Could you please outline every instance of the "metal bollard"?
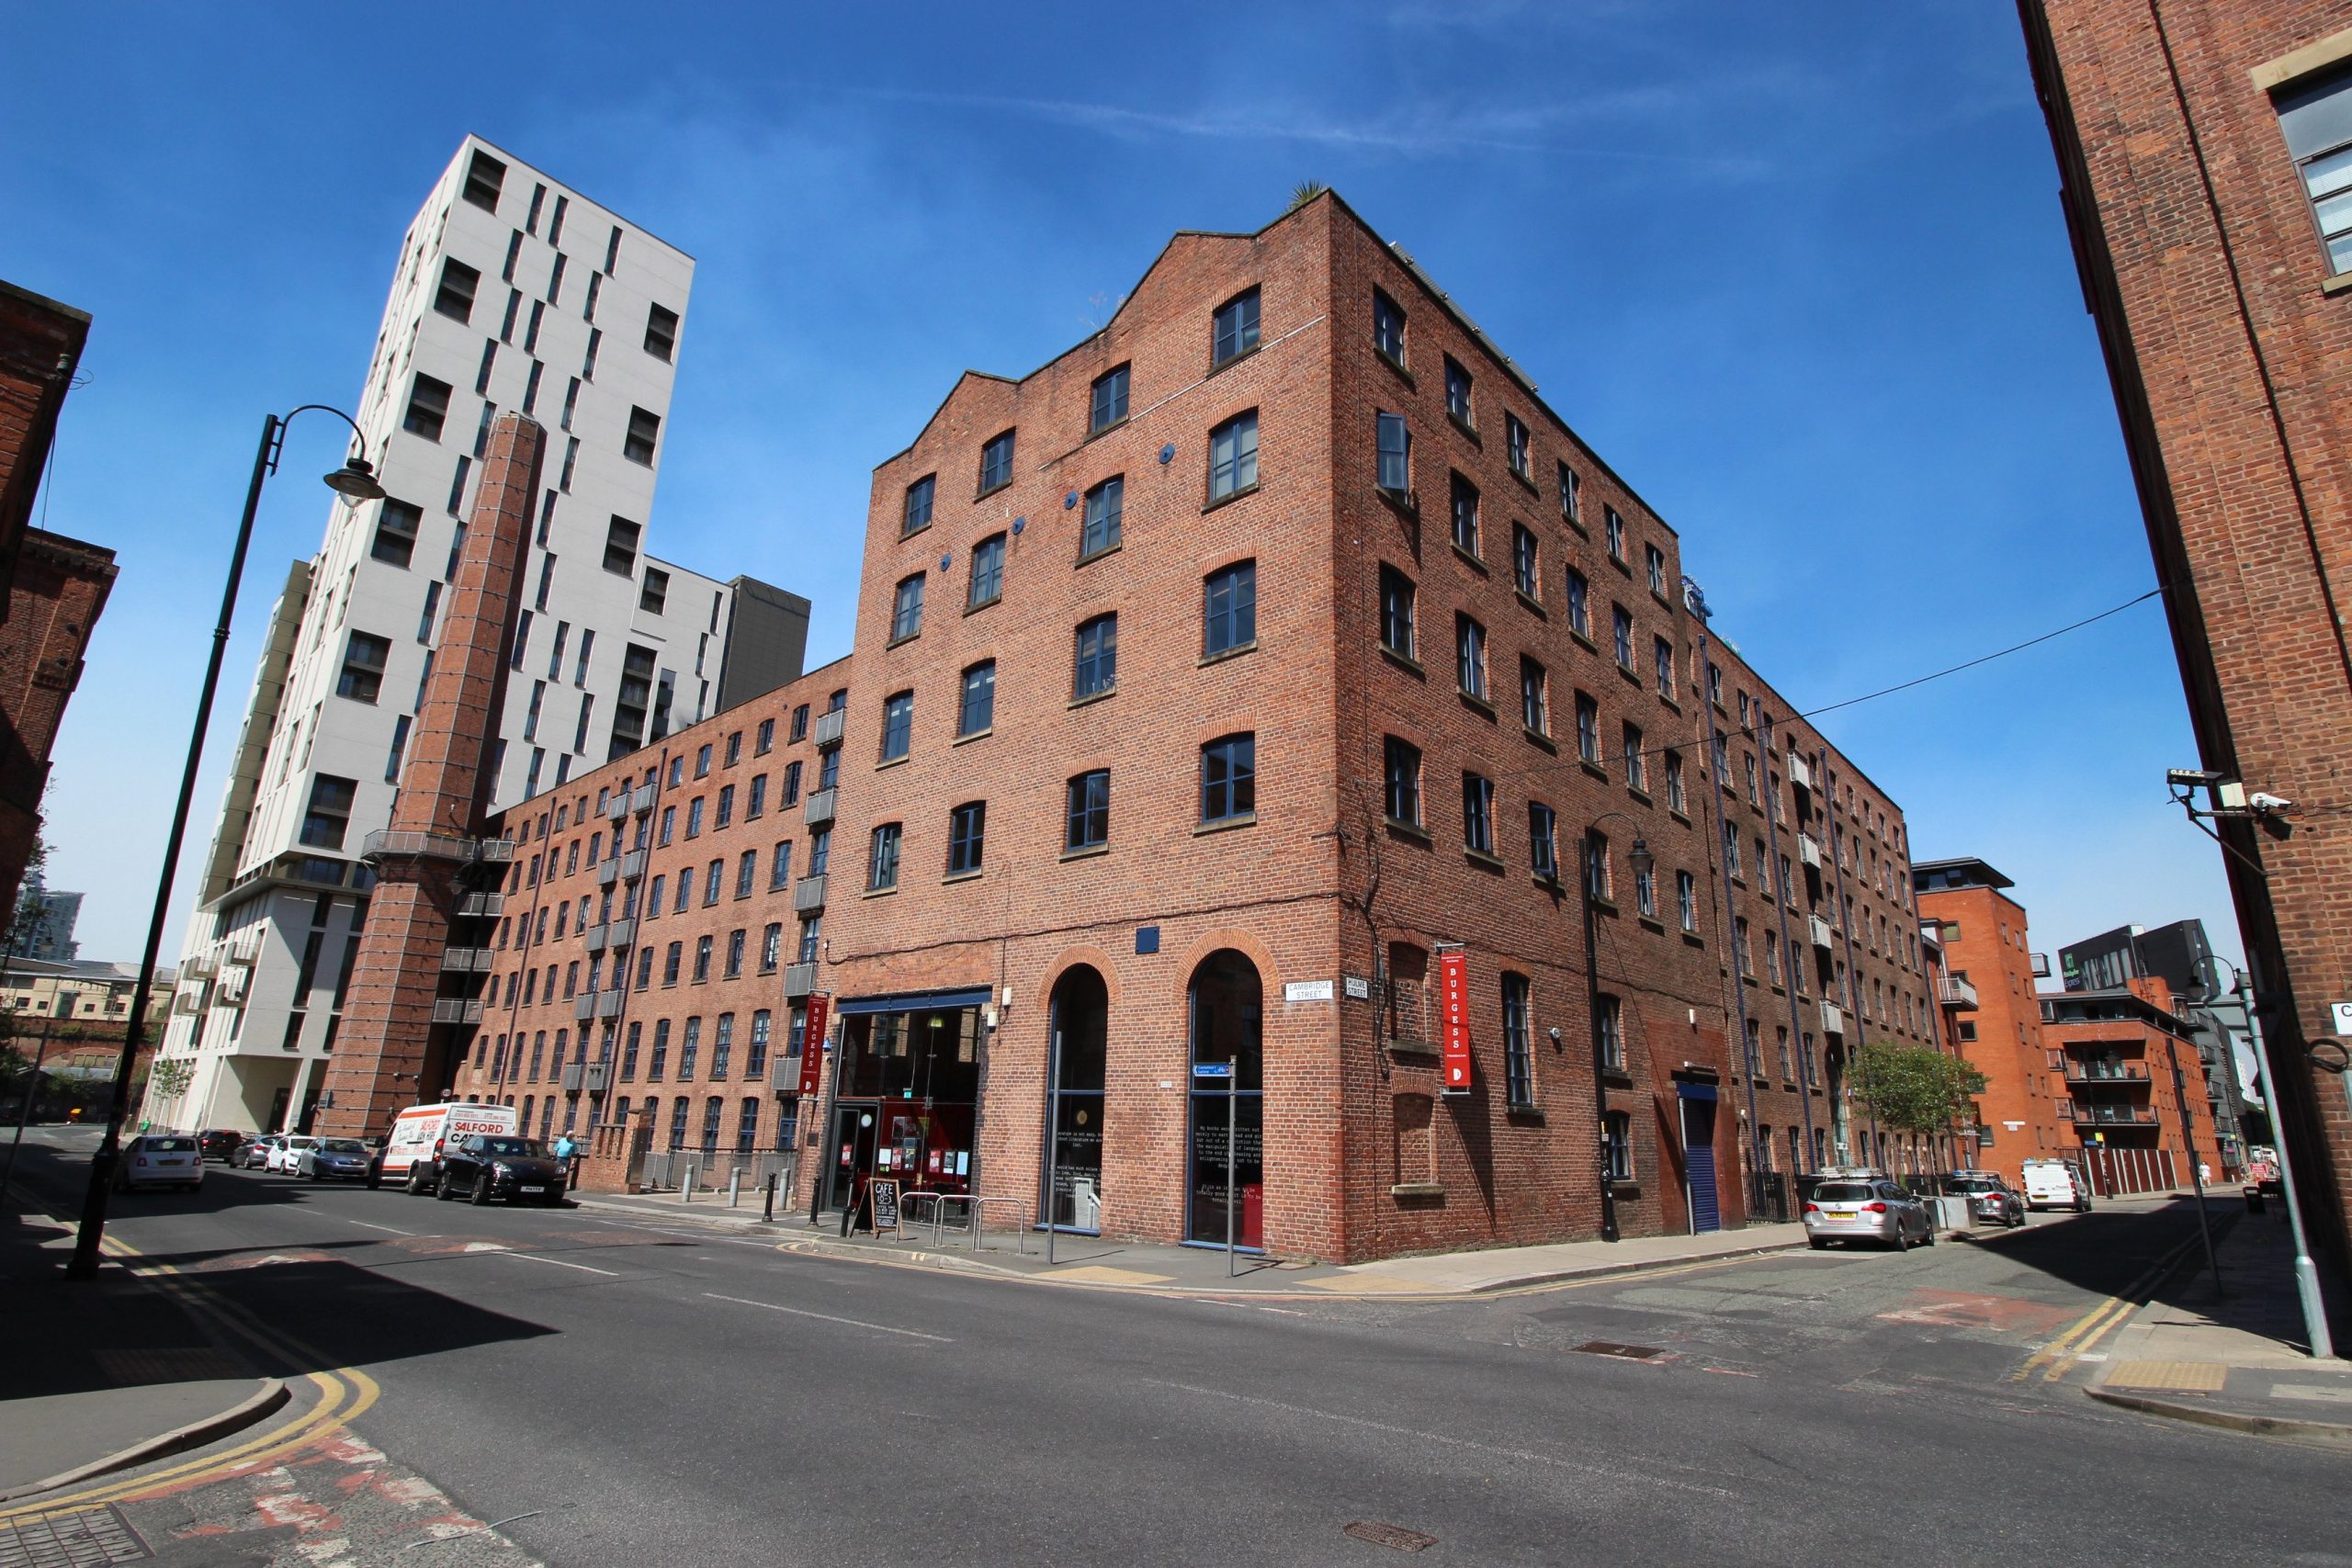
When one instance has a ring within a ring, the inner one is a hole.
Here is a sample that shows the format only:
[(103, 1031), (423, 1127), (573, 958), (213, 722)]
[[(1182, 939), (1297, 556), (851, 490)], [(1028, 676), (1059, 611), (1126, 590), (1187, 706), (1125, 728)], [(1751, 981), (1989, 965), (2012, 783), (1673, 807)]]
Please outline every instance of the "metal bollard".
[(738, 1167), (730, 1169), (728, 1203), (730, 1209), (740, 1206), (741, 1180), (741, 1169)]
[(772, 1171), (766, 1180), (763, 1221), (770, 1223), (774, 1222), (775, 1201), (778, 1187), (778, 1173)]
[(681, 1188), (682, 1195), (682, 1202), (691, 1202), (694, 1197), (698, 1168), (690, 1162), (684, 1167)]

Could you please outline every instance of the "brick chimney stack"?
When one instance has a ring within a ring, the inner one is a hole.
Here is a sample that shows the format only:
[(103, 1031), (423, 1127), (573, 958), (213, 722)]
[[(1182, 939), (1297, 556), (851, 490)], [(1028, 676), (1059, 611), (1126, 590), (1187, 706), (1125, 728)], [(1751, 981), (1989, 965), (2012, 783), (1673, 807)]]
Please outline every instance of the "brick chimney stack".
[(372, 1136), (386, 1131), (398, 1110), (438, 1093), (472, 1036), (477, 1017), (436, 1020), (435, 1010), (463, 1014), (479, 1008), (480, 974), (469, 964), (445, 969), (445, 954), (479, 946), (466, 933), (491, 930), (491, 919), (461, 910), (467, 894), (494, 892), (505, 876), (504, 846), (487, 846), (481, 837), (492, 782), (490, 769), (519, 602), (533, 499), (537, 491), (546, 441), (542, 425), (510, 412), (493, 424), (388, 830), (372, 840), (368, 856), (378, 874), (317, 1124), (324, 1135)]

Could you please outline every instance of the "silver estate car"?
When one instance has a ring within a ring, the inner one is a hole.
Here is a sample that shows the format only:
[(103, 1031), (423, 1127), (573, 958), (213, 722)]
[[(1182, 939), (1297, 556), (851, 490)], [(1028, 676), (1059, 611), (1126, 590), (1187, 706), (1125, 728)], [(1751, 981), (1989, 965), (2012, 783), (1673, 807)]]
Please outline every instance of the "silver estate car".
[(1925, 1206), (1913, 1195), (1889, 1180), (1836, 1179), (1821, 1182), (1804, 1204), (1802, 1218), (1811, 1247), (1824, 1250), (1834, 1241), (1870, 1241), (1906, 1250), (1917, 1241), (1934, 1246), (1937, 1237)]

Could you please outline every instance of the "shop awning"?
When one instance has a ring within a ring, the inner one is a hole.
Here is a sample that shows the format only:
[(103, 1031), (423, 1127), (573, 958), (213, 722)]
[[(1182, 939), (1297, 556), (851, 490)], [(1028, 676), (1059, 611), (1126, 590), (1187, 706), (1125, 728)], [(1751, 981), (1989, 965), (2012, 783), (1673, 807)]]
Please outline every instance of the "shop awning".
[(990, 987), (983, 987), (911, 992), (881, 996), (839, 999), (833, 1010), (837, 1016), (945, 1010), (981, 1007), (990, 1002), (992, 993)]

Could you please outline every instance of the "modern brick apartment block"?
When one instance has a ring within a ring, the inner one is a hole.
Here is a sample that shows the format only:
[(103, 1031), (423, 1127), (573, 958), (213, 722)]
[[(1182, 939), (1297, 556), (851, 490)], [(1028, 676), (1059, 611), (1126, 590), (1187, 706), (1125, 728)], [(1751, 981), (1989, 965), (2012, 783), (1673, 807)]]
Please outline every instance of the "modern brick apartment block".
[(2242, 1124), (2245, 1075), (2240, 1068), (2241, 1051), (2249, 1064), (2253, 1056), (2240, 998), (2226, 988), (2227, 969), (2215, 966), (2201, 919), (2189, 919), (2150, 929), (2134, 923), (2060, 948), (2056, 957), (2065, 990), (2117, 989), (2134, 977), (2160, 977), (2170, 991), (2173, 1013), (2188, 1029), (2203, 1063), (2210, 1113), (2225, 1167), (2233, 1172), (2245, 1163), (2246, 1142)]
[(488, 976), (478, 1000), (456, 1003), (469, 1044), (420, 1090), (513, 1104), (535, 1136), (636, 1126), (651, 1117), (653, 1168), (637, 1173), (659, 1180), (673, 1150), (720, 1181), (735, 1165), (763, 1178), (796, 1143), (806, 1008), (824, 936), (847, 662), (839, 660), (521, 805), (490, 825), (487, 836), (513, 846), (502, 883), (475, 896), (461, 966)]
[(117, 571), (112, 551), (29, 526), (62, 406), (78, 365), (91, 319), (83, 312), (0, 281), (0, 909), (15, 910), (17, 890), (40, 828), (40, 803), (49, 778), (49, 759), (67, 703), (78, 682), (91, 631), (107, 603)]
[(441, 645), (468, 513), (498, 414), (515, 412), (547, 430), (547, 453), (530, 508), (521, 599), (485, 781), (494, 807), (534, 795), (798, 673), (808, 602), (746, 578), (720, 582), (650, 556), (648, 532), (694, 265), (692, 258), (500, 150), (468, 137), (404, 236), (356, 415), (390, 500), (333, 509), (318, 555), (292, 566), (271, 618), (188, 932), (167, 1052), (196, 1064), (187, 1093), (150, 1113), (187, 1125), (305, 1126), (321, 1094), (372, 890), (360, 843), (389, 822), (403, 763), (426, 723), (423, 698)]
[(2049, 1088), (2075, 1143), (2066, 1152), (2082, 1161), (2100, 1193), (2111, 1195), (2185, 1190), (2201, 1165), (2207, 1182), (2219, 1180), (2226, 1168), (2210, 1111), (2206, 1074), (2188, 1021), (2175, 1009), (2175, 1000), (2164, 979), (2132, 976), (2118, 987), (2043, 993), (2040, 1000)]
[(2017, 1185), (2024, 1159), (2071, 1152), (2077, 1142), (2073, 1128), (2060, 1113), (2064, 1084), (2051, 1079), (2035, 979), (2047, 966), (2029, 948), (2026, 910), (2005, 892), (2013, 882), (1981, 859), (1960, 858), (1919, 863), (1912, 872), (1921, 919), (1937, 924), (1946, 973), (1940, 978), (1940, 997), (1951, 1007), (1954, 1043), (1988, 1081), (1980, 1097), (1971, 1168), (2000, 1172)]
[[(907, 449), (876, 469), (853, 655), (508, 813), (518, 856), (490, 1013), (456, 1092), (527, 1100), (534, 1128), (650, 1126), (650, 1168), (763, 1171), (794, 1148), (798, 1203), (834, 1209), (868, 1179), (983, 1196), (1080, 1231), (1223, 1245), (1337, 1258), (1589, 1235), (1600, 1227), (1603, 1158), (1626, 1234), (1743, 1224), (1747, 1174), (1807, 1169), (1864, 1146), (1838, 1076), (1864, 1029), (1924, 1030), (1932, 1004), (1911, 943), (1901, 815), (1718, 642), (1702, 655), (1672, 532), (1536, 396), (1530, 382), (1411, 263), (1328, 196), (1250, 235), (1177, 235), (1101, 333), (1020, 379), (967, 374)], [(1726, 1044), (1748, 992), (1802, 998), (1790, 1049), (1820, 1058), (1755, 1085)], [(1762, 935), (1773, 843), (1788, 854), (1790, 918), (1851, 932), (1791, 952)], [(1464, 1094), (1445, 1093), (1443, 976), (1458, 959), (1471, 1066)], [(793, 823), (745, 819), (793, 766), (820, 787)], [(797, 1055), (808, 994), (829, 1003), (831, 1061), (804, 1079)], [(1597, 987), (1586, 964), (1579, 868), (1595, 829)], [(1744, 919), (1755, 983), (1736, 978), (1732, 944)]]
[(2242, 817), (2218, 824), (2277, 1080), (2271, 1095), (2324, 1247), (2343, 1265), (2352, 1190), (2352, 1109), (2342, 1075), (2313, 1073), (2306, 1043), (2335, 1033), (2330, 1005), (2352, 999), (2352, 817), (2338, 761), (2352, 718), (2352, 653), (2343, 618), (2352, 534), (2352, 475), (2344, 463), (2343, 412), (2352, 379), (2352, 222), (2344, 212), (2352, 147), (2352, 11), (2338, 0), (2237, 0), (2228, 5), (2150, 4), (2148, 0), (2020, 0), (2029, 54), (2052, 133), (2087, 303), (2099, 327), (2205, 769), (2291, 803), (2292, 838), (2273, 838)]

